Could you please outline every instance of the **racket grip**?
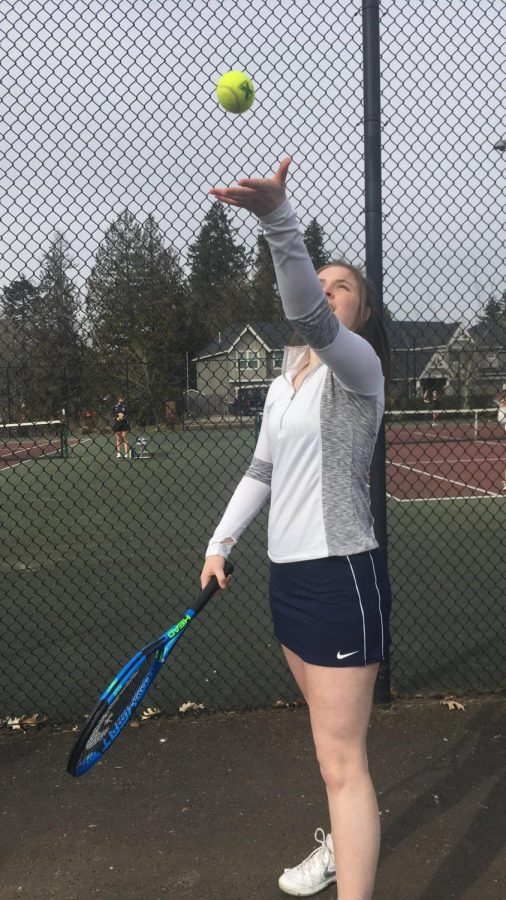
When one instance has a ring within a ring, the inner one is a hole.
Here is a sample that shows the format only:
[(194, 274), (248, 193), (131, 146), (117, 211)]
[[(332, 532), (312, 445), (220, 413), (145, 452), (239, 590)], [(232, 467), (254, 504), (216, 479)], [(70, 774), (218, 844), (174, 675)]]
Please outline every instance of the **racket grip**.
[[(195, 614), (201, 611), (206, 604), (217, 591), (219, 589), (219, 585), (215, 575), (213, 575), (198, 597), (192, 608), (193, 608)], [(225, 559), (224, 570), (224, 574), (227, 576), (231, 574), (234, 570), (234, 564)]]

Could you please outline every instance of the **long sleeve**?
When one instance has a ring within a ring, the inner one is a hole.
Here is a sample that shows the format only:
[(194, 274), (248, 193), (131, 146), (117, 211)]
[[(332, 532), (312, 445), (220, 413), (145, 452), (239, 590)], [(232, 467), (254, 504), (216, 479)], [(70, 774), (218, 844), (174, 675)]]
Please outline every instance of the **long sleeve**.
[(250, 466), (237, 486), (219, 523), (210, 541), (205, 556), (214, 555), (228, 556), (232, 548), (237, 542), (240, 536), (269, 499), (271, 490), (272, 460), (267, 437), (267, 412), (264, 411), (261, 428), (254, 455)]
[(286, 317), (320, 358), (332, 371), (345, 389), (365, 395), (375, 395), (384, 387), (380, 360), (367, 341), (344, 326), (330, 310), (305, 245), (298, 221), (290, 203), (287, 199), (281, 206), (272, 213), (259, 219), (270, 247), (278, 285)]

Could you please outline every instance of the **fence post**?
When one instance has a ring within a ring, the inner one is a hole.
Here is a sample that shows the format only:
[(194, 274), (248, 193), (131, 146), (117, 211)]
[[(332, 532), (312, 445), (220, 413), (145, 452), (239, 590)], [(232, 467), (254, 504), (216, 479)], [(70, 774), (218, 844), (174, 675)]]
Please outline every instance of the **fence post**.
[[(374, 283), (377, 291), (378, 313), (383, 316), (382, 237), (381, 155), (380, 45), (379, 28), (379, 0), (363, 0), (362, 10), (363, 42), (364, 124), (365, 258), (367, 275)], [(384, 422), (382, 423), (374, 451), (370, 474), (371, 484), (371, 505), (374, 518), (376, 537), (386, 560), (387, 554), (385, 441)], [(385, 703), (390, 701), (390, 675), (388, 655), (380, 668), (375, 690), (375, 702)]]
[(10, 422), (12, 421), (11, 405), (11, 394), (10, 371), (10, 363), (7, 363), (6, 374), (6, 381), (7, 403), (7, 421)]

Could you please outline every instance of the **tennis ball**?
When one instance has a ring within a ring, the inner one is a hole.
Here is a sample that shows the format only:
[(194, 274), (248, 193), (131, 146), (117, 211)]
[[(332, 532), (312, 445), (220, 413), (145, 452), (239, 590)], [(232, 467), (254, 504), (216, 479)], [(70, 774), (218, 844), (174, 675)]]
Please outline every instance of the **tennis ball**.
[(225, 110), (235, 113), (242, 113), (248, 110), (251, 106), (255, 97), (255, 91), (253, 83), (247, 74), (239, 71), (230, 71), (221, 76), (217, 84), (216, 91), (217, 98), (220, 104)]

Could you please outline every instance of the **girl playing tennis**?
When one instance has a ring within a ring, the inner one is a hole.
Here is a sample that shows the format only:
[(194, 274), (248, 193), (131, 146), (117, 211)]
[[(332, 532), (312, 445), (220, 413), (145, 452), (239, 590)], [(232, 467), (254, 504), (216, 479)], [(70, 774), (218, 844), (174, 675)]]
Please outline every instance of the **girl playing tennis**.
[(124, 398), (121, 394), (117, 399), (113, 412), (113, 423), (112, 428), (115, 435), (116, 443), (116, 457), (121, 458), (123, 454), (126, 458), (129, 456), (128, 434), (129, 430), (128, 412)]
[(368, 473), (384, 406), (384, 380), (381, 363), (387, 369), (388, 351), (383, 323), (372, 307), (366, 281), (358, 270), (341, 261), (314, 272), (294, 212), (284, 193), (290, 159), (285, 159), (272, 179), (241, 179), (235, 187), (214, 189), (209, 192), (221, 202), (256, 213), (269, 243), (285, 314), (304, 341), (304, 346), (286, 348), (282, 375), (272, 382), (266, 399), (261, 430), (252, 463), (236, 489), (209, 544), (201, 578), (204, 587), (214, 573), (223, 589), (229, 581), (223, 574), (223, 562), (243, 531), (270, 497), (268, 553), (271, 562), (270, 599), (274, 629), (292, 673), (308, 705), (315, 748), (327, 794), (331, 832), (315, 831), (319, 846), (301, 864), (285, 870), (278, 881), (282, 891), (299, 897), (315, 894), (337, 880), (340, 900), (371, 900), (380, 844), (379, 812), (367, 764), (366, 739), (376, 676), (389, 644), (390, 591), (386, 569), (374, 535), (368, 489)]

